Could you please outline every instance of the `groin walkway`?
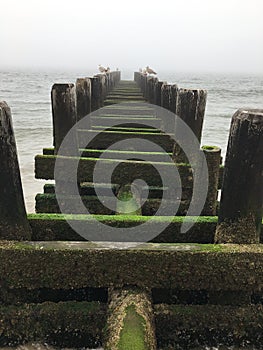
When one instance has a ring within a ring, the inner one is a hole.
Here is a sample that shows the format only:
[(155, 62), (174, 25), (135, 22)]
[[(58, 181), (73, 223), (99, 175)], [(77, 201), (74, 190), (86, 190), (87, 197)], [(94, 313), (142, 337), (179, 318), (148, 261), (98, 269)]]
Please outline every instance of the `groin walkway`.
[[(200, 142), (205, 111), (206, 91), (181, 88), (135, 72), (135, 81), (121, 81), (119, 72), (78, 79), (75, 84), (53, 84), (51, 96), (54, 136), (54, 148), (46, 148), (35, 159), (35, 177), (47, 180), (43, 193), (36, 196), (36, 214), (26, 214), (10, 111), (6, 103), (0, 102), (0, 156), (2, 160), (0, 194), (0, 345), (15, 344), (37, 340), (63, 347), (102, 347), (106, 350), (167, 350), (173, 348), (190, 349), (199, 345), (210, 346), (221, 344), (239, 346), (249, 342), (256, 346), (262, 344), (263, 296), (263, 247), (261, 243), (262, 199), (262, 154), (263, 112), (259, 110), (239, 110), (233, 115), (226, 163), (221, 165), (220, 148), (212, 146), (199, 147), (197, 161), (191, 163), (175, 140), (179, 125), (175, 113), (185, 122)], [(196, 218), (197, 208), (189, 213), (192, 203), (204, 196), (203, 208)], [(204, 184), (206, 177), (207, 183), (205, 195), (196, 184)], [(71, 141), (69, 148), (63, 146), (66, 137)], [(217, 195), (222, 188), (222, 195), (219, 204)], [(172, 185), (170, 179), (175, 177), (177, 185)], [(192, 227), (182, 232), (183, 225)], [(176, 208), (176, 215), (168, 215)], [(157, 152), (153, 144), (159, 147)]]

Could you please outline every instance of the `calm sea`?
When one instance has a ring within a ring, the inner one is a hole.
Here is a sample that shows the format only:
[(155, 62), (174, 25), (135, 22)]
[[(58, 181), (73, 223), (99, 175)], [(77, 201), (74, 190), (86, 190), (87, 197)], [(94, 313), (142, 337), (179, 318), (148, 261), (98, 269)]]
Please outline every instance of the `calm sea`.
[[(35, 194), (41, 192), (44, 182), (34, 179), (34, 156), (42, 152), (42, 147), (52, 147), (52, 123), (50, 101), (50, 91), (53, 83), (74, 83), (77, 77), (93, 76), (96, 70), (73, 72), (68, 71), (64, 72), (24, 72), (20, 71), (0, 72), (0, 100), (5, 100), (11, 108), (19, 157), (25, 199), (28, 212), (34, 212), (34, 200)], [(224, 156), (226, 149), (231, 116), (240, 107), (263, 108), (263, 76), (247, 75), (198, 74), (189, 74), (160, 72), (158, 75), (159, 79), (172, 83), (177, 83), (180, 88), (202, 88), (208, 90), (208, 99), (203, 133), (202, 144), (215, 145), (220, 146)], [(123, 72), (122, 79), (133, 79), (133, 72)]]

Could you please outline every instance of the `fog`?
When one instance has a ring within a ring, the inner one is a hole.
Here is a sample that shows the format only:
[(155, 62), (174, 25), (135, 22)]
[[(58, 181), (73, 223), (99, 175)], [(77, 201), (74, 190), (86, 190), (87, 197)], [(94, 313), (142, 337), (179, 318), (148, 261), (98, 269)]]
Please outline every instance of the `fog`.
[(1, 44), (0, 69), (51, 69), (92, 69), (99, 64), (122, 70), (133, 70), (149, 65), (158, 70), (210, 72), (228, 72), (263, 73), (263, 0), (186, 0), (141, 1), (135, 0), (129, 2), (116, 0), (112, 1), (62, 0), (0, 0), (1, 8), (0, 33)]

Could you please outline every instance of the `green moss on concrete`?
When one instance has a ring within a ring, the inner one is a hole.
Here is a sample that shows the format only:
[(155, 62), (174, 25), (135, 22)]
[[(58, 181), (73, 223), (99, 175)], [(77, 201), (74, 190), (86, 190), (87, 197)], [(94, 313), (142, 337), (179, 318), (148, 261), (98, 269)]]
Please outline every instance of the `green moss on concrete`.
[(85, 240), (75, 232), (69, 225), (66, 220), (74, 221), (75, 220), (83, 220), (92, 223), (96, 222), (97, 220), (107, 225), (115, 227), (128, 227), (137, 226), (142, 232), (143, 227), (138, 226), (150, 220), (151, 220), (151, 225), (156, 228), (157, 225), (172, 221), (164, 230), (162, 228), (160, 234), (152, 240), (157, 243), (174, 242), (188, 242), (211, 243), (213, 242), (215, 229), (217, 224), (217, 217), (203, 217), (197, 218), (197, 222), (193, 226), (187, 233), (183, 234), (180, 232), (180, 228), (183, 221), (191, 222), (195, 219), (192, 217), (170, 217), (119, 215), (97, 215), (45, 214), (30, 214), (28, 217), (33, 233), (33, 240), (70, 240), (74, 241)]
[(132, 193), (130, 185), (127, 185), (120, 188), (117, 195), (118, 200), (116, 209), (116, 213), (119, 215), (126, 215), (133, 216), (142, 215), (142, 211), (140, 201), (139, 193), (134, 188), (134, 193)]
[(25, 304), (17, 306), (0, 306), (1, 331), (0, 340), (0, 346), (11, 345), (16, 345), (34, 341), (45, 342), (61, 347), (87, 347), (92, 348), (101, 345), (102, 332), (101, 332), (106, 320), (106, 305), (96, 302), (61, 302), (57, 303), (47, 302), (40, 304)]
[(120, 334), (120, 339), (118, 345), (118, 350), (151, 350), (145, 343), (145, 322), (142, 316), (137, 313), (134, 305), (131, 305), (126, 308), (126, 315), (124, 319), (124, 324)]
[(217, 151), (221, 149), (217, 146), (205, 145), (200, 148), (203, 150), (212, 151), (214, 150)]
[(45, 213), (41, 214), (28, 214), (28, 219), (31, 220), (88, 220), (92, 220), (96, 219), (100, 221), (105, 221), (109, 220), (118, 222), (123, 221), (147, 222), (150, 219), (157, 223), (160, 222), (162, 223), (171, 221), (175, 223), (189, 222), (206, 223), (217, 223), (218, 217), (216, 216), (202, 216), (198, 217), (192, 216), (176, 216), (172, 217), (168, 216), (157, 216), (151, 217), (153, 216), (125, 215), (119, 215), (114, 217), (106, 215), (97, 215), (65, 214), (48, 214)]
[(27, 288), (31, 289), (46, 288), (64, 289), (88, 287), (111, 287), (122, 288), (128, 285), (135, 285), (139, 288), (174, 288), (188, 290), (233, 290), (247, 291), (251, 293), (262, 289), (263, 281), (262, 267), (263, 263), (263, 245), (232, 245), (225, 244), (216, 246), (212, 245), (188, 244), (143, 244), (131, 249), (120, 249), (114, 244), (104, 247), (99, 244), (87, 242), (29, 242), (35, 249), (19, 249), (16, 242), (1, 242), (0, 249), (0, 271), (1, 279), (8, 288)]
[(232, 306), (214, 305), (155, 305), (155, 316), (158, 342), (160, 349), (188, 349), (195, 348), (216, 347), (220, 344), (227, 347), (233, 346), (238, 349), (248, 345), (260, 349), (262, 345), (263, 337), (261, 325), (263, 321), (263, 310), (262, 305), (249, 305), (241, 307)]
[(111, 150), (105, 149), (107, 150), (91, 149), (82, 149), (79, 151), (83, 152), (87, 151), (93, 153), (98, 153), (96, 152), (103, 153), (115, 154), (133, 155), (143, 155), (141, 156), (148, 155), (159, 155), (163, 156), (168, 154), (168, 155), (172, 156), (172, 153), (160, 152), (152, 152), (134, 151), (127, 151), (115, 150)]
[[(119, 165), (118, 170), (114, 175), (113, 182), (117, 183), (129, 182), (133, 182), (134, 178), (140, 178), (147, 182), (149, 186), (161, 186), (160, 177), (156, 175), (156, 167), (159, 166), (163, 168), (159, 171), (168, 171), (168, 167), (173, 167), (175, 166), (173, 162), (160, 162), (162, 161), (154, 162), (149, 162), (134, 160), (123, 160), (120, 166), (120, 159), (114, 159), (86, 158), (82, 157), (59, 157), (60, 161), (58, 165), (64, 168), (66, 162), (68, 165), (69, 169), (75, 169), (76, 163), (78, 160), (78, 180), (81, 182), (93, 182), (93, 176), (94, 168), (97, 162), (101, 163), (105, 168), (109, 165)], [(58, 157), (39, 155), (35, 157), (35, 174), (36, 178), (49, 179), (54, 179), (54, 168)], [(192, 188), (192, 170), (190, 166), (183, 163), (176, 164), (176, 166), (181, 178), (183, 188)], [(163, 142), (168, 146), (172, 146), (171, 141), (167, 139)], [(151, 134), (151, 137), (160, 137), (164, 135)]]
[(122, 132), (122, 131), (126, 132), (125, 130), (127, 130), (127, 132), (132, 132), (149, 133), (161, 133), (161, 131), (153, 128), (146, 128), (148, 127), (142, 128), (140, 124), (140, 127), (118, 126), (106, 126), (96, 125), (91, 127), (93, 128), (91, 129), (101, 129), (109, 131), (115, 131)]
[(43, 148), (43, 155), (54, 155), (55, 151), (54, 152), (54, 148)]

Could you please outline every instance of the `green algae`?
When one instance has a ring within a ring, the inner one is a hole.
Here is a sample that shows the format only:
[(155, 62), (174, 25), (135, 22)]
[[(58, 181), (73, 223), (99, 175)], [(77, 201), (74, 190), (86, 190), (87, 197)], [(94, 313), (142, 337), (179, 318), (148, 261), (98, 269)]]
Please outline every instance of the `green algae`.
[(118, 345), (118, 350), (152, 350), (146, 347), (145, 340), (145, 322), (142, 316), (137, 313), (134, 305), (131, 305), (126, 308), (126, 315), (124, 319), (124, 324), (122, 329), (120, 333), (120, 339)]
[(175, 223), (191, 222), (204, 223), (217, 223), (219, 217), (215, 216), (202, 216), (198, 217), (192, 216), (143, 216), (135, 215), (137, 216), (131, 215), (121, 214), (116, 216), (108, 215), (95, 215), (73, 214), (49, 214), (45, 213), (37, 214), (32, 213), (27, 216), (29, 220), (88, 220), (86, 221), (95, 219), (101, 221), (107, 221), (107, 220), (119, 222), (123, 221), (142, 222), (147, 222), (148, 220), (152, 220), (156, 222), (169, 222), (171, 221)]
[(220, 147), (217, 146), (205, 145), (200, 148), (203, 150), (209, 150), (207, 151), (212, 150), (210, 151), (215, 150), (217, 150), (215, 151), (220, 150)]

